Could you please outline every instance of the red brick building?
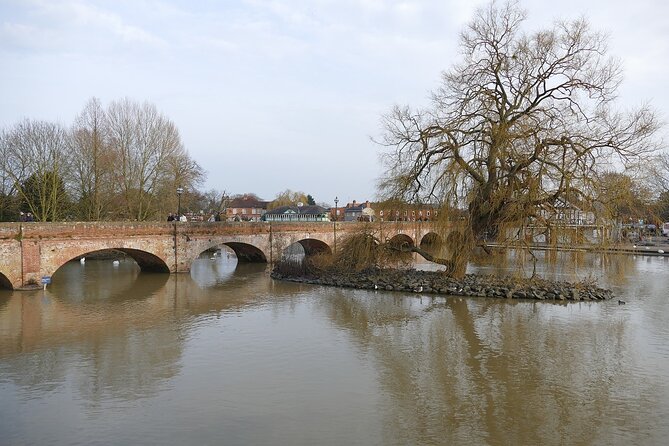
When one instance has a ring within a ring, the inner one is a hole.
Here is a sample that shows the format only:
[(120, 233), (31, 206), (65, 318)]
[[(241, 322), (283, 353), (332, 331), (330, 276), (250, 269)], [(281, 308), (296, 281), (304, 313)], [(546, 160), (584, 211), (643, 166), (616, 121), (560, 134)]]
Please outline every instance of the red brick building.
[(266, 212), (269, 201), (261, 200), (252, 195), (243, 195), (234, 198), (228, 202), (225, 212), (225, 218), (229, 221), (260, 221)]
[(344, 204), (340, 206), (330, 208), (329, 211), (331, 221), (358, 221), (365, 219), (371, 221), (375, 219), (374, 214), (374, 210), (372, 209), (372, 205), (368, 200), (364, 203), (358, 203), (355, 199), (352, 202)]
[(435, 206), (428, 204), (422, 204), (424, 205), (393, 202), (380, 202), (372, 203), (368, 201), (361, 203), (354, 201), (336, 208), (330, 207), (330, 216), (333, 221), (416, 221), (431, 221), (437, 218), (438, 211)]
[(438, 211), (435, 206), (428, 204), (418, 204), (398, 203), (382, 202), (380, 203), (374, 203), (376, 218), (382, 221), (433, 221), (438, 215)]

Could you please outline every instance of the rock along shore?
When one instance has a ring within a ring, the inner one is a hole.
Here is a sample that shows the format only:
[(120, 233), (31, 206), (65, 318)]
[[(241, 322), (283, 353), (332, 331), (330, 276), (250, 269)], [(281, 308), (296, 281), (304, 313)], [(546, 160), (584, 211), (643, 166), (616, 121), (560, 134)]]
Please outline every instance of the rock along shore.
[(389, 269), (375, 269), (343, 274), (325, 273), (314, 275), (295, 276), (280, 273), (276, 269), (270, 274), (273, 279), (304, 283), (348, 288), (408, 292), (461, 296), (521, 299), (576, 301), (593, 301), (606, 300), (613, 297), (612, 291), (581, 282), (576, 283), (552, 281), (541, 279), (528, 279), (508, 278), (485, 275), (467, 275), (461, 279), (450, 278), (439, 272), (429, 271)]

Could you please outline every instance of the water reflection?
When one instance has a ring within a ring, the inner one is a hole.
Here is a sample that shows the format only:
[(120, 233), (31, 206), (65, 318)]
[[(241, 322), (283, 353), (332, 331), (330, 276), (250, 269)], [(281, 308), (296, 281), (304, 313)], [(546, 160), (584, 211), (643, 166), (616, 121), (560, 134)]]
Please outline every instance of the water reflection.
[(192, 267), (191, 276), (200, 287), (204, 288), (223, 283), (231, 279), (238, 265), (238, 262), (233, 250), (224, 245), (221, 249), (217, 249), (204, 252), (198, 259)]
[(85, 264), (74, 261), (59, 269), (52, 277), (52, 283), (49, 287), (49, 296), (73, 304), (103, 302), (110, 304), (127, 300), (134, 300), (152, 296), (155, 291), (163, 287), (169, 278), (167, 274), (146, 273), (142, 275), (142, 280), (137, 280), (141, 270), (135, 261), (127, 257), (115, 263), (111, 260), (88, 260)]
[(667, 388), (658, 395), (657, 376), (648, 381), (639, 378), (640, 359), (630, 347), (630, 336), (624, 320), (613, 321), (606, 317), (600, 318), (602, 309), (595, 304), (569, 306), (526, 302), (510, 304), (499, 300), (450, 298), (386, 299), (368, 292), (338, 292), (331, 300), (329, 313), (335, 323), (347, 329), (360, 348), (373, 355), (378, 365), (384, 403), (385, 444), (623, 444), (637, 434), (639, 426), (647, 425), (661, 413), (667, 413)]
[[(66, 264), (46, 292), (0, 293), (0, 438), (9, 443), (133, 443), (139, 438), (155, 444), (220, 443), (224, 431), (227, 444), (661, 444), (669, 432), (669, 298), (669, 262), (662, 258), (603, 256), (581, 253), (545, 254), (538, 265), (543, 275), (564, 280), (596, 278), (627, 302), (561, 303), (462, 298), (330, 288), (271, 281), (266, 265), (238, 264), (232, 256), (204, 256), (194, 263), (191, 275), (142, 274), (131, 261), (115, 269), (107, 263)], [(514, 275), (518, 258), (505, 258), (472, 264), (471, 271)]]

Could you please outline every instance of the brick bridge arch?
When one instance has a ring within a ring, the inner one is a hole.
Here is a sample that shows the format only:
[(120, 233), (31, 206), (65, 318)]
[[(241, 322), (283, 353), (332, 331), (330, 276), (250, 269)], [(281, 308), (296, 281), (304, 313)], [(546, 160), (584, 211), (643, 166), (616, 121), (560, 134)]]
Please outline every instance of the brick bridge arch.
[(251, 244), (240, 242), (224, 242), (223, 244), (217, 246), (226, 246), (233, 250), (239, 262), (258, 263), (267, 263), (267, 255), (259, 248)]
[(327, 242), (320, 239), (310, 237), (301, 239), (297, 236), (285, 238), (279, 243), (274, 246), (270, 246), (269, 238), (265, 239), (252, 236), (225, 236), (223, 237), (207, 237), (206, 242), (202, 241), (198, 241), (196, 237), (190, 237), (190, 242), (194, 243), (190, 260), (192, 264), (192, 261), (204, 252), (224, 246), (226, 246), (233, 250), (239, 262), (260, 263), (268, 263), (280, 259), (286, 249), (293, 244), (299, 244), (304, 250), (306, 256), (324, 253), (332, 253), (332, 248)]
[[(242, 222), (238, 223), (218, 222), (163, 223), (151, 222), (97, 222), (89, 223), (0, 223), (0, 286), (17, 289), (33, 287), (39, 284), (42, 276), (49, 276), (69, 260), (100, 250), (113, 249), (125, 252), (137, 262), (143, 271), (176, 272), (189, 272), (192, 263), (203, 251), (223, 245), (231, 247), (242, 261), (249, 261), (274, 263), (280, 259), (284, 249), (294, 243), (301, 243), (307, 255), (337, 250), (335, 241), (349, 232), (369, 228), (369, 224), (353, 222), (291, 223)], [(430, 222), (377, 222), (372, 227), (382, 239), (388, 239), (401, 233), (412, 241), (420, 239), (431, 230)]]
[(393, 236), (388, 239), (388, 243), (392, 246), (399, 248), (406, 247), (411, 247), (415, 246), (414, 239), (408, 235), (404, 233), (400, 233)]
[(44, 268), (44, 275), (52, 275), (60, 268), (70, 261), (81, 257), (85, 257), (100, 251), (114, 250), (124, 253), (135, 261), (143, 272), (170, 273), (169, 268), (164, 260), (153, 253), (138, 249), (129, 248), (123, 247), (121, 244), (117, 243), (106, 247), (97, 249), (93, 251), (86, 251), (85, 249), (73, 256), (74, 250), (58, 250), (55, 254), (49, 268)]
[(321, 254), (332, 254), (334, 248), (327, 243), (319, 239), (313, 238), (308, 238), (297, 241), (303, 247), (306, 256), (316, 255)]
[(435, 247), (440, 247), (443, 245), (444, 241), (442, 236), (435, 232), (428, 232), (423, 235), (420, 242), (419, 246), (424, 248)]

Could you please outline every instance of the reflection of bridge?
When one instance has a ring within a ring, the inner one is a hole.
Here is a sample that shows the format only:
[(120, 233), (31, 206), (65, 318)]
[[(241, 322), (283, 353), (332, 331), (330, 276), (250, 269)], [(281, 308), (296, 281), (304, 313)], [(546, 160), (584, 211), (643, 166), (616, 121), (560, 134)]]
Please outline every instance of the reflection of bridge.
[[(189, 272), (192, 261), (206, 250), (226, 245), (233, 250), (241, 262), (267, 262), (272, 263), (280, 258), (286, 248), (295, 243), (302, 245), (306, 255), (332, 251), (335, 246), (335, 239), (361, 228), (364, 223), (319, 223), (151, 223), (125, 222), (96, 222), (92, 223), (8, 223), (0, 225), (0, 284), (6, 288), (18, 288), (39, 284), (41, 276), (50, 276), (67, 261), (101, 250), (113, 249), (121, 251), (134, 259), (143, 271), (167, 272)], [(399, 237), (410, 243), (421, 243), (426, 234), (430, 232), (431, 224), (426, 222), (388, 222), (384, 223), (374, 223), (373, 227), (381, 239)]]

